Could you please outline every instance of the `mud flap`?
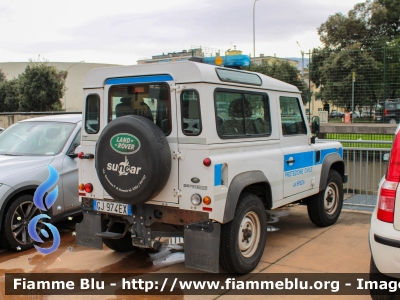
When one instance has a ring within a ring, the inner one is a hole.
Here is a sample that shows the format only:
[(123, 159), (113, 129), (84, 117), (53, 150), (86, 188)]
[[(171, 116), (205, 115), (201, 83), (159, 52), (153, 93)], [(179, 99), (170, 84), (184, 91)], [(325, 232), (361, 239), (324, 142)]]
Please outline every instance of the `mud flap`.
[(76, 245), (81, 246), (102, 250), (103, 248), (102, 238), (96, 236), (96, 233), (102, 232), (101, 223), (101, 215), (96, 212), (84, 211), (83, 214), (83, 219), (81, 223), (76, 223)]
[(218, 223), (213, 223), (211, 220), (192, 224), (185, 226), (184, 235), (185, 266), (189, 268), (215, 273), (219, 273), (219, 255), (220, 239), (221, 225)]

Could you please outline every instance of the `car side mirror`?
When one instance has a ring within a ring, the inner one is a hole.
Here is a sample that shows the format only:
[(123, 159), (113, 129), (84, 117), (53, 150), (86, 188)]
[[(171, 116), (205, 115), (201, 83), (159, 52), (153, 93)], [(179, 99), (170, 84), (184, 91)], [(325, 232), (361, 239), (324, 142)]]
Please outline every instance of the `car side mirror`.
[(315, 135), (317, 135), (319, 133), (320, 129), (320, 120), (318, 116), (314, 116), (312, 119), (311, 126), (311, 133)]
[(80, 152), (80, 144), (79, 144), (73, 143), (75, 144), (72, 144), (67, 154), (67, 156), (68, 156), (74, 159), (74, 158), (78, 157), (78, 153)]
[(390, 157), (390, 153), (384, 153), (382, 157), (382, 161), (387, 162), (388, 162)]
[(318, 132), (319, 134), (320, 126), (320, 121), (319, 117), (315, 116), (312, 118), (311, 125), (311, 131), (312, 135), (311, 140), (311, 144), (315, 144), (317, 137)]
[(68, 156), (74, 159), (74, 158), (78, 157), (78, 154), (77, 154), (72, 151), (72, 152), (67, 153), (67, 157)]

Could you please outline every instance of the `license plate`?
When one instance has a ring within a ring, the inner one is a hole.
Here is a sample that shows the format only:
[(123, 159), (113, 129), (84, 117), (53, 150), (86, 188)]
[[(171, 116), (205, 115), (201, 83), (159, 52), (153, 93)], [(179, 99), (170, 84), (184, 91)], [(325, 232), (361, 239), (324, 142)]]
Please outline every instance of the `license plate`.
[(106, 212), (111, 214), (124, 215), (132, 215), (131, 209), (131, 205), (127, 204), (118, 203), (106, 201), (97, 200), (93, 200), (93, 210), (97, 211)]

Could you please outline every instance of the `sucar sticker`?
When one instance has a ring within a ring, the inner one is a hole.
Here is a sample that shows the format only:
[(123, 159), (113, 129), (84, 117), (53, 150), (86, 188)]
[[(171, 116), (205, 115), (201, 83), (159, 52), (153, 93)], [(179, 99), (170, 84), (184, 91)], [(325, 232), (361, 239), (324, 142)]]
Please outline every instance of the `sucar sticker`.
[(107, 170), (112, 171), (117, 171), (119, 174), (119, 176), (131, 174), (139, 174), (141, 167), (131, 166), (130, 165), (128, 160), (126, 156), (125, 157), (125, 161), (118, 164), (114, 164), (110, 163), (107, 164)]

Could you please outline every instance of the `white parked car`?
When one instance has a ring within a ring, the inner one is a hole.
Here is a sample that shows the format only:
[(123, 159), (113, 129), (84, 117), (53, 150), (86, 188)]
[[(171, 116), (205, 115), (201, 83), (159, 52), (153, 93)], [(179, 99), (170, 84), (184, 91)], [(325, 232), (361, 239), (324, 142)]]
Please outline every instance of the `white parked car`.
[[(378, 281), (389, 281), (398, 280), (400, 276), (400, 210), (395, 208), (400, 206), (400, 170), (398, 166), (400, 162), (400, 138), (399, 133), (400, 127), (398, 127), (395, 134), (395, 138), (390, 156), (385, 153), (383, 160), (389, 161), (387, 173), (381, 180), (378, 187), (378, 193), (377, 204), (371, 218), (371, 225), (369, 233), (369, 238), (371, 254), (370, 271), (370, 279)], [(392, 299), (394, 295), (386, 291), (370, 290), (373, 299)]]
[(33, 247), (33, 242), (28, 233), (28, 223), (35, 216), (42, 213), (33, 203), (33, 196), (37, 187), (49, 178), (48, 164), (56, 169), (59, 174), (58, 187), (58, 196), (55, 203), (45, 213), (51, 216), (51, 223), (81, 211), (78, 199), (78, 179), (75, 149), (80, 143), (80, 137), (82, 114), (70, 115), (55, 115), (30, 119), (18, 122), (10, 127), (0, 135), (0, 240), (3, 247), (13, 250), (25, 250)]

